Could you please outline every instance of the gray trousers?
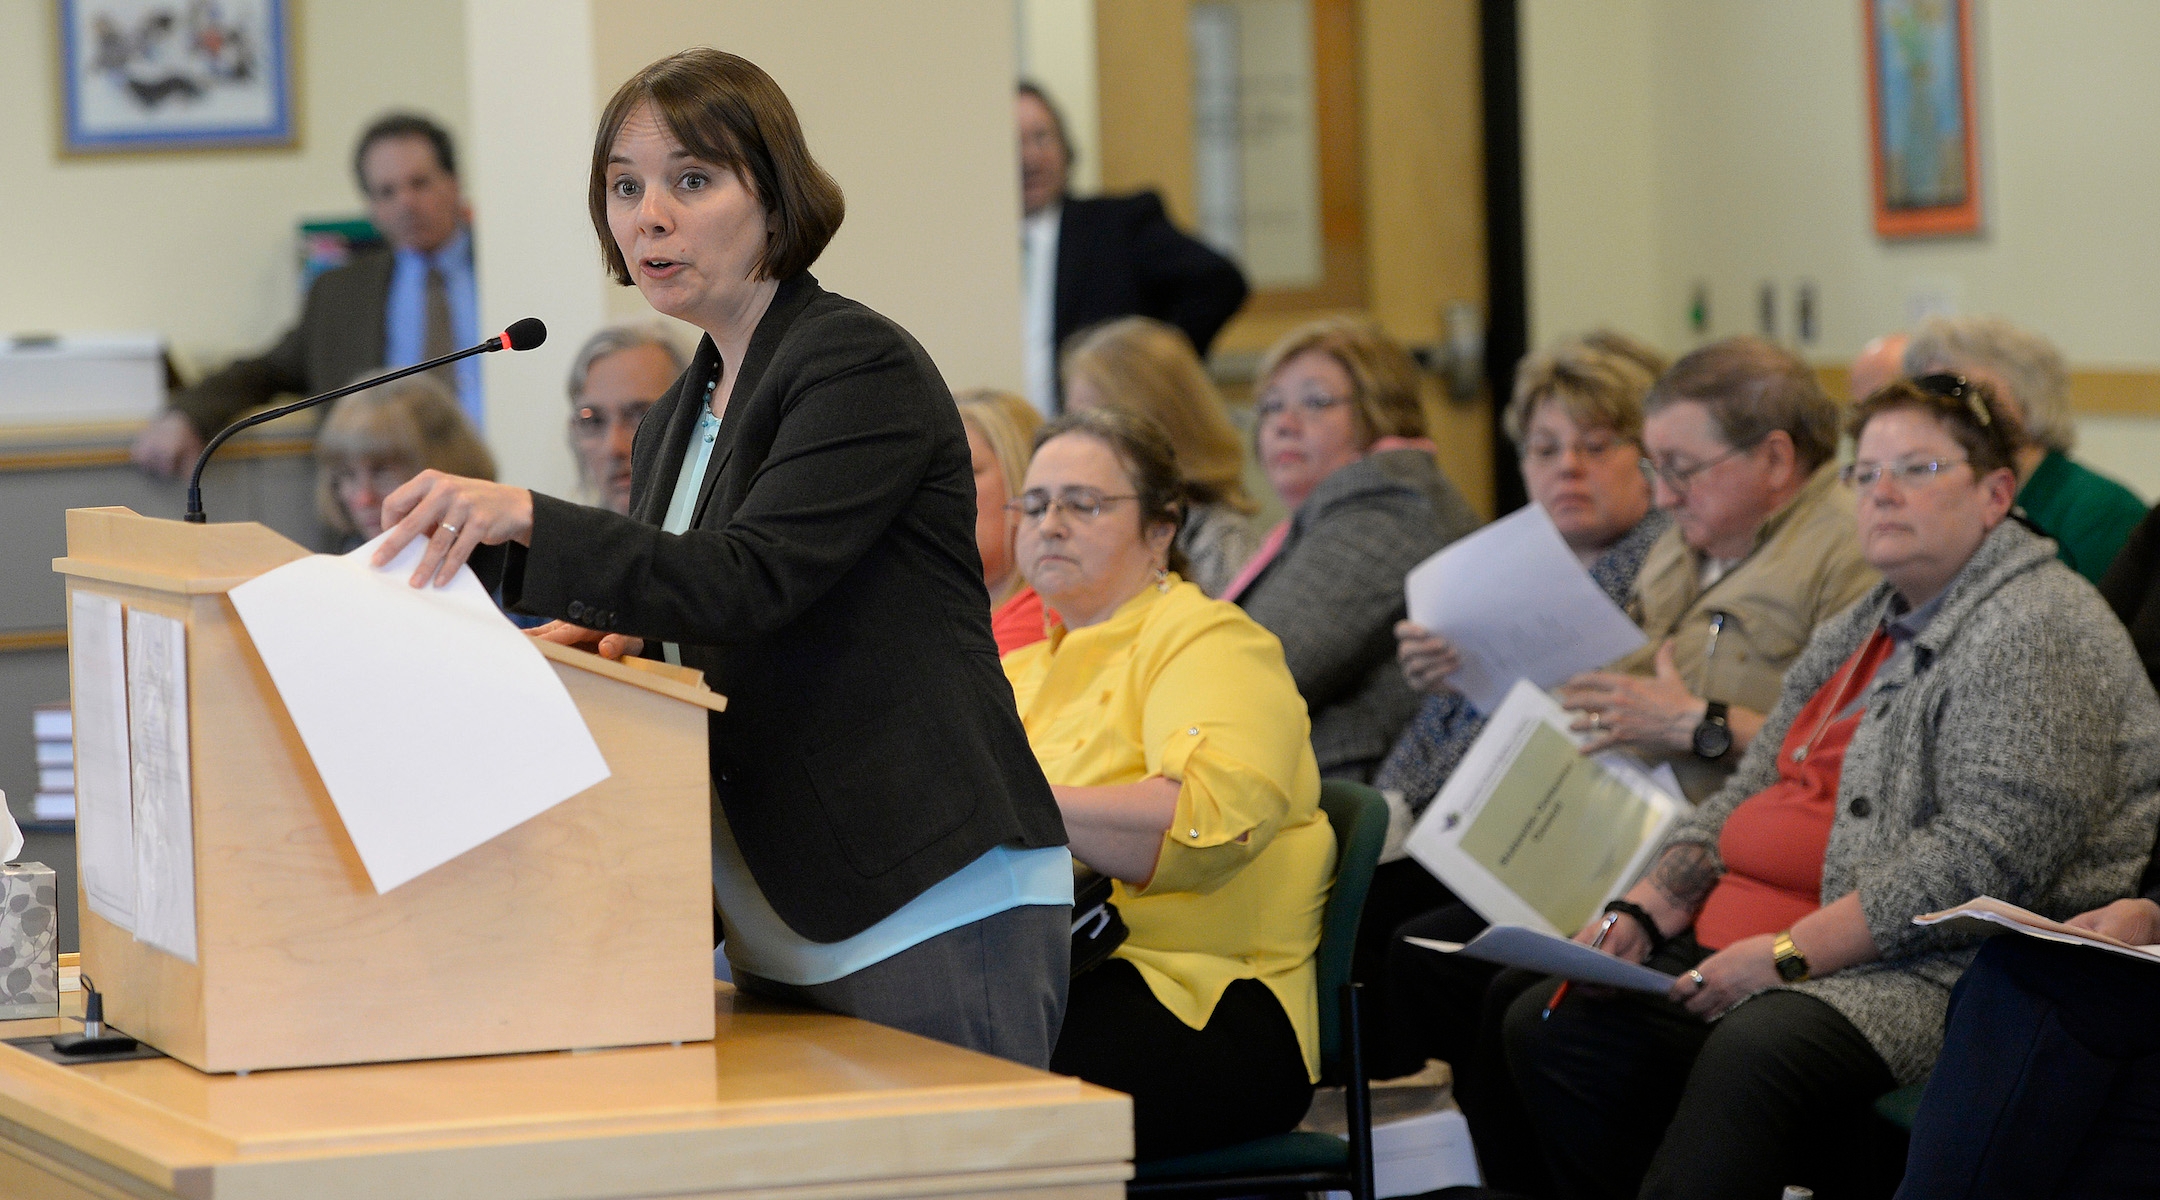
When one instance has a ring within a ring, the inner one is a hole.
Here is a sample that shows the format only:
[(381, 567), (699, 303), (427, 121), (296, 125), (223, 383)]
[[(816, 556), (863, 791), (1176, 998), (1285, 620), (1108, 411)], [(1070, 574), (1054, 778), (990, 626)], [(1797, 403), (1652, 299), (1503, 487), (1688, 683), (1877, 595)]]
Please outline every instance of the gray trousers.
[(1046, 1068), (1061, 1027), (1067, 996), (1071, 934), (1069, 905), (1031, 905), (1014, 908), (949, 931), (856, 972), (825, 983), (805, 986), (778, 983), (735, 968), (736, 985), (751, 994), (802, 1004), (878, 1023), (1036, 1068)]

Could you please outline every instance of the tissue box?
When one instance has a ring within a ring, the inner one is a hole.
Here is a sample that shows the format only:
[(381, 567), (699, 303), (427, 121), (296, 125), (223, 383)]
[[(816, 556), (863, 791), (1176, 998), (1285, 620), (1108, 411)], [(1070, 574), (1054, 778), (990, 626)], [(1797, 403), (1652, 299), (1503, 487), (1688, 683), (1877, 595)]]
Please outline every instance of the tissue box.
[(58, 1016), (57, 924), (55, 871), (42, 863), (30, 862), (0, 865), (0, 1020)]

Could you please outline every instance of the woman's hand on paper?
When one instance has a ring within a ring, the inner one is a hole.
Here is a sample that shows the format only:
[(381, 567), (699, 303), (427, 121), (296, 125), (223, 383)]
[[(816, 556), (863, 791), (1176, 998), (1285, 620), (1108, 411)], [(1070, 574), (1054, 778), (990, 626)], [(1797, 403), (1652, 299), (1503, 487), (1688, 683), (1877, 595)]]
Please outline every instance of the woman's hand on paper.
[(643, 654), (644, 638), (614, 633), (605, 633), (561, 620), (556, 620), (529, 631), (530, 635), (539, 639), (577, 648), (585, 649), (611, 660)]
[(1633, 919), (1621, 913), (1601, 942), (1597, 941), (1599, 930), (1604, 926), (1605, 914), (1599, 914), (1591, 919), (1571, 940), (1586, 945), (1593, 945), (1602, 952), (1630, 962), (1642, 963), (1649, 957), (1651, 946), (1648, 936)]
[(1581, 751), (1592, 755), (1614, 747), (1672, 753), (1690, 751), (1694, 730), (1703, 718), (1707, 704), (1689, 691), (1674, 664), (1670, 640), (1659, 647), (1654, 660), (1656, 675), (1648, 677), (1609, 671), (1584, 672), (1562, 684), (1555, 692), (1562, 705), (1583, 714), (1570, 725), (1575, 732), (1592, 735)]
[(1756, 992), (1780, 986), (1783, 982), (1776, 970), (1772, 935), (1764, 934), (1740, 940), (1704, 960), (1691, 972), (1684, 972), (1669, 991), (1669, 998), (1704, 1020), (1713, 1019)]
[(1447, 678), (1462, 668), (1460, 654), (1450, 641), (1408, 620), (1396, 622), (1394, 633), (1398, 640), (1398, 659), (1406, 680), (1414, 690), (1427, 695), (1440, 695), (1454, 690), (1447, 684)]
[(382, 513), (385, 534), (372, 559), (377, 568), (393, 560), (411, 541), (426, 538), (427, 546), (410, 581), (412, 587), (448, 585), (479, 544), (529, 543), (533, 519), (532, 495), (529, 490), (477, 479), (455, 476), (430, 469), (407, 481), (383, 500)]
[(2073, 927), (2104, 935), (2135, 946), (2160, 944), (2160, 905), (2142, 897), (2117, 900), (2103, 907), (2071, 918), (2065, 923)]

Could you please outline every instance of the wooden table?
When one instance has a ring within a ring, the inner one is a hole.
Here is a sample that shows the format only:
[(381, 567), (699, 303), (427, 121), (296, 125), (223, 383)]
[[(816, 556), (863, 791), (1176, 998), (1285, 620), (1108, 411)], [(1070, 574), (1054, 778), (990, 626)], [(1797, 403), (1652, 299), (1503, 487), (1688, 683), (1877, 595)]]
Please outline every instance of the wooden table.
[[(863, 1022), (744, 998), (718, 984), (719, 1036), (711, 1043), (210, 1076), (168, 1059), (60, 1067), (0, 1045), (0, 1196), (26, 1199), (184, 1197), (194, 1200), (480, 1200), (484, 1198), (751, 1197), (793, 1200), (931, 1196), (1120, 1197), (1131, 1166), (1130, 1100), (1116, 1093)], [(0, 1038), (54, 1032), (59, 1021), (0, 1022)]]

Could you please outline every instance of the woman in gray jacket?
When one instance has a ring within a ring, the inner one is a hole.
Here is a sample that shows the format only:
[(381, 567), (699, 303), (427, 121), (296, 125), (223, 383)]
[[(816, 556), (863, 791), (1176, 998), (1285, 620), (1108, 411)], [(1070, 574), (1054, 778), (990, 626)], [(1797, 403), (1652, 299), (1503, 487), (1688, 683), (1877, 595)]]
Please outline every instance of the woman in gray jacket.
[(1291, 516), (1274, 530), (1222, 592), (1277, 637), (1312, 720), (1312, 743), (1322, 776), (1367, 782), (1415, 713), (1419, 702), (1396, 663), (1393, 624), (1405, 617), (1404, 579), (1411, 568), (1478, 525), (1477, 516), (1435, 463), (1418, 394), (1418, 374), (1408, 355), (1370, 323), (1331, 317), (1296, 329), (1272, 347), (1263, 361), (1255, 406), (1255, 443), (1262, 468)]
[(1947, 994), (1976, 951), (1973, 935), (1911, 919), (1986, 894), (2062, 919), (2129, 891), (2150, 852), (2160, 808), (2160, 705), (2124, 630), (2096, 593), (2054, 558), (2054, 545), (2011, 520), (2014, 433), (1984, 387), (1947, 375), (1887, 386), (1854, 414), (1860, 543), (1887, 582), (1819, 630), (1787, 675), (1778, 705), (1731, 780), (1674, 830), (1649, 873), (1580, 936), (1607, 951), (1678, 975), (1667, 998), (1575, 996), (1554, 1006), (1551, 986), (1508, 976), (1494, 985), (1519, 989), (1500, 1021), (1521, 1120), (1553, 1176), (1528, 1186), (1569, 1196), (1773, 1197), (1782, 1185), (1806, 1184), (1836, 1195), (1889, 1189), (1895, 1167), (1867, 1153), (1872, 1098), (1925, 1076), (1939, 1048)]

